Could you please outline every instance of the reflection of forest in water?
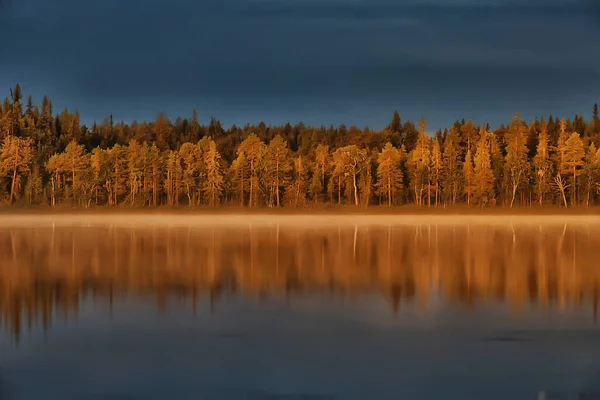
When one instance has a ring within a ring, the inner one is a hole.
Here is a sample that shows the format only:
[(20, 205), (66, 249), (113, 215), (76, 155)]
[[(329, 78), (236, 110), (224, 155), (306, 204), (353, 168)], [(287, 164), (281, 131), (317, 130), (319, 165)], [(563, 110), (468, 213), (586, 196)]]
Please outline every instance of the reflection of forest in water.
[(396, 310), (402, 300), (414, 300), (425, 313), (429, 294), (439, 293), (445, 301), (455, 301), (467, 306), (490, 300), (505, 302), (516, 308), (528, 303), (560, 308), (589, 301), (596, 313), (600, 275), (597, 260), (600, 227), (538, 226), (491, 227), (479, 226), (413, 226), (299, 229), (273, 226), (257, 228), (170, 228), (138, 229), (119, 227), (93, 228), (17, 228), (0, 230), (0, 309), (2, 325), (18, 336), (23, 326), (32, 326), (36, 320), (48, 327), (53, 312), (75, 314), (83, 295), (112, 299), (114, 295), (154, 296), (160, 308), (170, 296), (184, 297), (195, 303), (201, 295), (216, 301), (224, 290), (260, 296), (279, 293), (289, 295), (307, 292), (332, 292), (339, 295), (379, 291), (385, 295)]

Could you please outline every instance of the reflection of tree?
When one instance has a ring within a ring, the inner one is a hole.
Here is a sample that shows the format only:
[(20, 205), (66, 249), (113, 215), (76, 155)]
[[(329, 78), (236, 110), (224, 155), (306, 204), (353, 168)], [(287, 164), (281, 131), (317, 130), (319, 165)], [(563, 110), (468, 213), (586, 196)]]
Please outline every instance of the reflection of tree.
[(285, 226), (211, 229), (201, 228), (133, 229), (114, 227), (105, 228), (15, 229), (0, 231), (0, 252), (5, 255), (0, 261), (0, 322), (18, 338), (23, 327), (31, 329), (39, 323), (46, 329), (53, 318), (77, 316), (80, 301), (85, 298), (106, 301), (108, 309), (115, 298), (125, 295), (155, 298), (158, 309), (164, 308), (171, 298), (184, 298), (196, 303), (201, 296), (210, 300), (212, 306), (226, 293), (239, 292), (262, 299), (271, 295), (297, 296), (309, 292), (335, 293), (339, 296), (378, 291), (385, 295), (397, 313), (406, 302), (415, 302), (421, 309), (426, 307), (432, 294), (441, 294), (446, 300), (455, 301), (467, 306), (489, 301), (507, 302), (516, 309), (527, 303), (543, 307), (564, 307), (592, 301), (595, 314), (599, 300), (600, 270), (595, 268), (595, 251), (600, 237), (595, 229), (578, 229), (574, 226), (497, 228), (486, 226), (351, 227), (336, 229), (298, 229)]

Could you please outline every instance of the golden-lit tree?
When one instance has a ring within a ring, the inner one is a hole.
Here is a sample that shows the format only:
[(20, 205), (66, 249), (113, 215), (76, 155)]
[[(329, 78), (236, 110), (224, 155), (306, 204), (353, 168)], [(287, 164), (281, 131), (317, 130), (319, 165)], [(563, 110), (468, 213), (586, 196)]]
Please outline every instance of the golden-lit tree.
[(183, 165), (182, 176), (182, 183), (188, 199), (188, 206), (192, 206), (195, 204), (196, 190), (200, 183), (202, 181), (206, 180), (206, 172), (204, 166), (204, 162), (200, 145), (188, 142), (182, 144), (179, 150), (179, 156)]
[(578, 133), (574, 132), (570, 136), (565, 142), (561, 150), (562, 156), (562, 172), (566, 174), (570, 174), (572, 178), (572, 204), (577, 205), (577, 176), (584, 164), (584, 160), (585, 153), (582, 141)]
[(378, 160), (377, 177), (378, 181), (376, 185), (377, 191), (387, 202), (388, 206), (393, 205), (397, 194), (402, 188), (403, 184), (403, 176), (400, 167), (401, 156), (399, 150), (393, 146), (389, 141), (378, 155)]
[(287, 144), (279, 134), (270, 141), (264, 156), (266, 185), (269, 190), (269, 198), (268, 205), (273, 205), (272, 197), (275, 197), (275, 206), (280, 208), (281, 202), (280, 200), (282, 188), (286, 185), (287, 176), (291, 168), (288, 162), (288, 151)]
[(237, 188), (240, 204), (243, 208), (244, 204), (244, 197), (249, 188), (249, 178), (250, 174), (248, 170), (248, 165), (245, 154), (242, 151), (232, 163), (230, 169), (230, 174), (233, 185)]
[(318, 201), (326, 185), (326, 175), (329, 169), (329, 164), (330, 154), (328, 145), (318, 144), (315, 153), (315, 158), (314, 162), (313, 175), (310, 187), (310, 190), (313, 200)]
[(164, 187), (168, 206), (178, 206), (182, 183), (182, 179), (183, 171), (179, 154), (177, 151), (169, 150), (165, 155), (165, 168)]
[(11, 180), (9, 200), (9, 204), (12, 205), (17, 196), (18, 187), (21, 176), (30, 173), (33, 153), (32, 144), (31, 139), (17, 137), (12, 135), (5, 137), (0, 150), (0, 170), (4, 177), (9, 176)]
[(488, 204), (494, 197), (494, 176), (491, 167), (490, 146), (488, 133), (483, 128), (480, 132), (478, 145), (474, 160), (473, 183), (473, 199), (479, 203), (482, 207)]
[(457, 202), (458, 196), (461, 191), (461, 183), (463, 180), (463, 175), (461, 169), (459, 138), (458, 134), (453, 130), (451, 130), (446, 137), (443, 146), (443, 154), (442, 183), (442, 191), (446, 202), (454, 205)]
[(529, 165), (527, 157), (527, 149), (526, 144), (527, 142), (528, 128), (522, 121), (517, 113), (512, 119), (507, 133), (505, 137), (506, 145), (506, 153), (505, 171), (506, 185), (511, 191), (510, 207), (513, 207), (517, 192), (528, 180), (529, 172)]
[(423, 117), (419, 123), (420, 133), (414, 149), (409, 156), (409, 164), (411, 184), (415, 197), (415, 202), (418, 206), (422, 206), (425, 190), (429, 188), (430, 161), (431, 153), (429, 144), (430, 140), (425, 131), (425, 122)]
[(259, 191), (260, 189), (259, 184), (262, 171), (262, 163), (266, 150), (266, 146), (253, 132), (239, 145), (237, 152), (239, 161), (237, 168), (247, 168), (248, 174), (248, 180), (249, 206), (258, 206)]
[(333, 155), (334, 170), (334, 174), (340, 178), (345, 177), (351, 184), (352, 195), (354, 204), (357, 206), (359, 205), (358, 182), (358, 177), (362, 170), (366, 168), (367, 156), (366, 150), (362, 149), (355, 145), (350, 145), (336, 150)]
[(464, 187), (464, 192), (466, 196), (467, 200), (467, 205), (471, 205), (471, 199), (474, 189), (475, 181), (473, 159), (470, 149), (466, 152), (465, 160), (463, 165)]
[(71, 141), (67, 146), (64, 153), (62, 155), (64, 168), (69, 172), (71, 184), (71, 188), (73, 200), (73, 203), (77, 203), (77, 196), (86, 197), (86, 191), (88, 187), (86, 182), (82, 182), (81, 176), (84, 175), (90, 166), (90, 160), (89, 156), (86, 152), (84, 146), (78, 144), (74, 141)]
[(153, 125), (153, 130), (156, 146), (162, 151), (166, 150), (170, 148), (171, 134), (172, 131), (170, 121), (162, 111), (158, 115)]
[(206, 178), (204, 182), (203, 192), (206, 199), (208, 199), (208, 205), (211, 207), (216, 207), (219, 203), (221, 194), (222, 194), (224, 186), (224, 178), (221, 169), (221, 156), (217, 150), (216, 143), (212, 140), (210, 140), (208, 149), (204, 151)]
[(293, 161), (294, 165), (292, 171), (292, 176), (285, 190), (285, 203), (290, 206), (295, 207), (306, 205), (306, 198), (308, 182), (308, 168), (306, 167), (302, 156), (298, 156)]
[(549, 138), (548, 138), (546, 122), (542, 119), (541, 128), (538, 137), (538, 142), (535, 156), (533, 160), (534, 174), (536, 182), (536, 192), (540, 206), (542, 206), (544, 201), (544, 197), (551, 189), (550, 179), (552, 175), (552, 163), (550, 159), (550, 155)]
[(439, 202), (440, 184), (442, 176), (443, 166), (443, 158), (440, 143), (438, 139), (433, 141), (432, 148), (431, 156), (430, 175), (430, 182), (429, 187), (434, 188), (435, 203), (436, 208)]
[(590, 199), (591, 195), (599, 186), (598, 182), (600, 181), (600, 149), (597, 150), (594, 144), (591, 143), (587, 150), (582, 173), (584, 178), (586, 190), (586, 207), (589, 207)]

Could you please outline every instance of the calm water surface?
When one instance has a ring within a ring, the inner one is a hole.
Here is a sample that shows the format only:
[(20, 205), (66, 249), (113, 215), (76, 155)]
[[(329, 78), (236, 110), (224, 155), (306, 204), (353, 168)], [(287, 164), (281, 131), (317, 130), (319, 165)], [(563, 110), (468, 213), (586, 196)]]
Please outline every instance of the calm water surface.
[(600, 335), (597, 318), (600, 278), (600, 225), (527, 225), (504, 226), (456, 225), (323, 227), (259, 226), (140, 228), (117, 226), (93, 227), (1, 228), (0, 233), (0, 399), (300, 399), (544, 399), (592, 398), (594, 392), (600, 393)]

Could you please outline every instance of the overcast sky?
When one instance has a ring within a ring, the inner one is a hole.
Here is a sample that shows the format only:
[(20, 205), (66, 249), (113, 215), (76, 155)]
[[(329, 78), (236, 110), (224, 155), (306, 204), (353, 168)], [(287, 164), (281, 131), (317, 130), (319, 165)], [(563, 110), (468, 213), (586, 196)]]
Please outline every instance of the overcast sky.
[(99, 121), (112, 112), (115, 120), (152, 119), (162, 110), (170, 117), (189, 116), (195, 107), (204, 123), (213, 115), (228, 125), (262, 121), (274, 123), (303, 121), (312, 124), (352, 124), (381, 128), (388, 123), (395, 108), (405, 120), (425, 116), (431, 129), (448, 125), (459, 117), (495, 125), (508, 120), (516, 110), (527, 119), (550, 113), (569, 116), (579, 112), (589, 119), (593, 102), (600, 102), (600, 12), (593, 0), (143, 0), (0, 0), (0, 88), (4, 97), (17, 80), (37, 103), (45, 93), (53, 100), (56, 111), (78, 107), (84, 122)]

